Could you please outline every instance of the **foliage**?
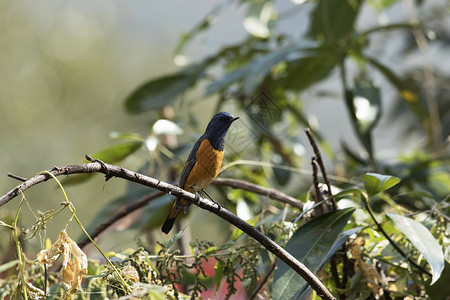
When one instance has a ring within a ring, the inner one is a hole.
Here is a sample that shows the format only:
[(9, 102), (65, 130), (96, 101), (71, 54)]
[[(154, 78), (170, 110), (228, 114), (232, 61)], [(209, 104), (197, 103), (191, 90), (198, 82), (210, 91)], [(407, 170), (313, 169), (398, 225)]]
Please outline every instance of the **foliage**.
[[(364, 9), (372, 10), (376, 16), (383, 16), (391, 9), (398, 10), (400, 1), (320, 0), (294, 5), (287, 12), (279, 12), (275, 2), (264, 1), (235, 1), (247, 11), (242, 24), (249, 34), (242, 42), (222, 47), (215, 53), (174, 73), (150, 80), (139, 87), (126, 98), (125, 107), (132, 114), (151, 112), (151, 129), (149, 133), (115, 134), (123, 142), (96, 153), (95, 158), (117, 162), (139, 151), (148, 153), (148, 160), (142, 162), (142, 172), (161, 180), (174, 181), (194, 138), (183, 139), (178, 122), (200, 133), (202, 126), (197, 124), (199, 113), (190, 109), (190, 105), (200, 101), (189, 96), (193, 88), (205, 89), (201, 101), (216, 110), (231, 110), (241, 117), (241, 123), (227, 137), (227, 162), (221, 174), (277, 189), (305, 202), (304, 212), (248, 191), (211, 186), (213, 196), (231, 210), (252, 219), (254, 226), (273, 239), (320, 276), (325, 285), (340, 299), (395, 298), (413, 297), (438, 299), (448, 295), (449, 265), (449, 196), (450, 192), (449, 153), (445, 146), (449, 125), (449, 87), (435, 82), (448, 82), (450, 74), (427, 60), (417, 68), (408, 64), (407, 55), (427, 56), (423, 43), (430, 47), (438, 43), (448, 52), (448, 38), (441, 26), (448, 17), (443, 11), (429, 10), (426, 3), (410, 1), (409, 13), (411, 18), (362, 29), (358, 22)], [(198, 297), (211, 290), (227, 299), (244, 291), (249, 296), (256, 292), (273, 299), (304, 298), (310, 292), (304, 280), (284, 264), (268, 254), (254, 241), (224, 225), (219, 225), (222, 244), (205, 241), (190, 241), (190, 253), (183, 252), (183, 236), (190, 236), (182, 230), (166, 243), (143, 243), (145, 248), (109, 254), (116, 259), (113, 265), (91, 260), (78, 299), (94, 295), (101, 297), (118, 297), (130, 294), (146, 299)], [(17, 260), (5, 261), (0, 270), (7, 272), (18, 266), (19, 272), (3, 279), (0, 295), (17, 299), (35, 292), (36, 287), (43, 287), (43, 266), (26, 258), (22, 247), (25, 231), (19, 234), (19, 209), (14, 220), (5, 218), (0, 225), (13, 234)], [(305, 91), (316, 90), (317, 99), (334, 97), (345, 107), (359, 147), (342, 141), (342, 148), (332, 147), (321, 128), (312, 124), (305, 106)], [(398, 155), (395, 159), (387, 160), (374, 147), (377, 127), (384, 117), (391, 127), (398, 126), (397, 118), (403, 120), (405, 133), (423, 140), (421, 147)], [(319, 153), (313, 153), (312, 172), (304, 170), (311, 158), (304, 159), (301, 149), (308, 148), (300, 131), (302, 127), (309, 127), (330, 162), (326, 165), (332, 182), (331, 190), (315, 183), (327, 173), (318, 174)], [(166, 197), (158, 197), (146, 207), (142, 216), (133, 226), (149, 233), (153, 240), (159, 239), (159, 228), (170, 204)], [(131, 182), (122, 195), (108, 204), (87, 228), (93, 229), (129, 202), (148, 194), (148, 190)], [(174, 55), (179, 58), (190, 41), (213, 25), (212, 19), (228, 6), (221, 3), (190, 32), (183, 33)], [(33, 237), (44, 231), (46, 224), (63, 209), (72, 207), (65, 198), (63, 208), (40, 214), (31, 230)], [(46, 276), (51, 297), (60, 298), (65, 291), (56, 271), (52, 270)], [(403, 39), (406, 43), (392, 53), (396, 65), (390, 63), (387, 53), (373, 45)], [(307, 16), (305, 30), (282, 30), (283, 21)], [(64, 183), (79, 183), (90, 178), (85, 176)], [(421, 19), (415, 20), (416, 11), (426, 12)], [(388, 110), (382, 109), (389, 101), (395, 103)], [(332, 197), (338, 204), (338, 211), (330, 203)], [(184, 108), (173, 114), (173, 108), (180, 107)], [(206, 268), (213, 263), (213, 273)], [(191, 217), (192, 228), (197, 221)]]

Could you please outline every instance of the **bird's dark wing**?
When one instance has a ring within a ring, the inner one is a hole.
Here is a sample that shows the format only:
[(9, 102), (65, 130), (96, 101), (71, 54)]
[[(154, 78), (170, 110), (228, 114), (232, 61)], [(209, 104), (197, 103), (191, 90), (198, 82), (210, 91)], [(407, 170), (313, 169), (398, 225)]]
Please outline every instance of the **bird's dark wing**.
[[(198, 139), (190, 153), (182, 171), (179, 182), (179, 187), (183, 188), (192, 169), (196, 163), (197, 161), (196, 155), (199, 148), (204, 138), (203, 139), (203, 136)], [(184, 206), (184, 208), (185, 214), (192, 203), (184, 201), (180, 199), (175, 200), (177, 204), (177, 208)]]
[(203, 135), (202, 137), (198, 139), (191, 151), (185, 164), (180, 177), (179, 183), (179, 187), (184, 188), (184, 186), (191, 171), (197, 161), (196, 155), (199, 148), (203, 139)]

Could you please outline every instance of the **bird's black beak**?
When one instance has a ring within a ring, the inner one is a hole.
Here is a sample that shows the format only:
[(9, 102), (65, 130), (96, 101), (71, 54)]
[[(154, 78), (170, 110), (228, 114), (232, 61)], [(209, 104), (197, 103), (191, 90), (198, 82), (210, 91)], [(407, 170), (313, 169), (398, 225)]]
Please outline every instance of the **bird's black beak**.
[(238, 117), (234, 117), (236, 118), (231, 119), (230, 123), (231, 121), (231, 123), (237, 120), (238, 119), (240, 118)]

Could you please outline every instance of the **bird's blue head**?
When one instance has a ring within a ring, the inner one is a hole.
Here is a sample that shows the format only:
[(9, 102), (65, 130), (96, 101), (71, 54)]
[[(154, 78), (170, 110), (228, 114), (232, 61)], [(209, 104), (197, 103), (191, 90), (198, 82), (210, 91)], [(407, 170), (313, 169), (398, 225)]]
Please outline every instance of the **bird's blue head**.
[(207, 138), (215, 149), (222, 151), (224, 148), (225, 136), (232, 122), (238, 119), (240, 117), (235, 117), (231, 114), (227, 112), (219, 112), (212, 118), (208, 125), (204, 134), (204, 138)]

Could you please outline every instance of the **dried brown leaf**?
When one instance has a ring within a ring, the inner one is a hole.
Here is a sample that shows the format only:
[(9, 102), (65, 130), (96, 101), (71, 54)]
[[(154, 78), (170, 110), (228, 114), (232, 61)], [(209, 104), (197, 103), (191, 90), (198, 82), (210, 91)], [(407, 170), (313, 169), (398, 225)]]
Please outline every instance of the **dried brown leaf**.
[(81, 286), (82, 276), (87, 274), (87, 258), (83, 251), (78, 246), (67, 234), (66, 230), (62, 230), (59, 234), (56, 241), (49, 249), (45, 249), (39, 252), (37, 256), (37, 260), (42, 263), (51, 264), (61, 256), (63, 256), (63, 261), (61, 270), (62, 286), (72, 294)]

